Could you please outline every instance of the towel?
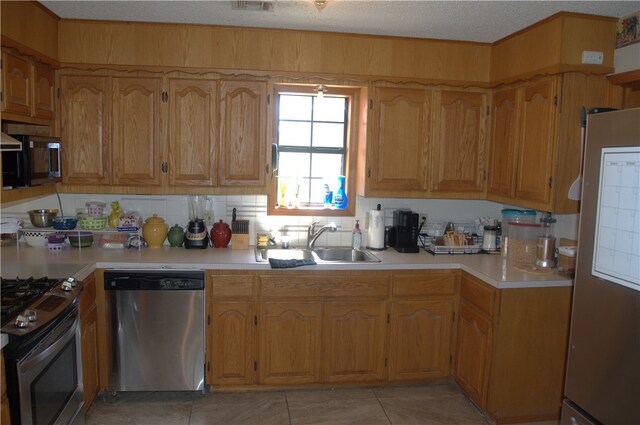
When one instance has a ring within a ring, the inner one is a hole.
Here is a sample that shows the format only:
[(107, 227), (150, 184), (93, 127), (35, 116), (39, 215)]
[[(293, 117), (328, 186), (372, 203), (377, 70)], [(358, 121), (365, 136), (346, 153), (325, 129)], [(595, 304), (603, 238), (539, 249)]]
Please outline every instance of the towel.
[(270, 258), (269, 261), (272, 269), (277, 269), (292, 268), (309, 265), (317, 265), (316, 261), (312, 258), (306, 259), (278, 259)]

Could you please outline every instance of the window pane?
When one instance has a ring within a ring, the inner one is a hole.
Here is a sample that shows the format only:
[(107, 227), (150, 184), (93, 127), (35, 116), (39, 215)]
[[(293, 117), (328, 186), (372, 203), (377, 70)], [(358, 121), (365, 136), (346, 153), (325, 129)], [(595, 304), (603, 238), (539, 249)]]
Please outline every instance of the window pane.
[(318, 147), (331, 147), (342, 148), (344, 145), (344, 124), (320, 123), (313, 123), (313, 146)]
[(307, 178), (302, 178), (299, 183), (300, 187), (299, 188), (299, 194), (298, 198), (300, 203), (308, 203), (310, 198), (309, 197), (309, 179)]
[(279, 155), (279, 169), (278, 174), (282, 177), (302, 177), (310, 175), (310, 161), (309, 163), (310, 153), (299, 153), (281, 152)]
[(332, 185), (334, 180), (337, 180), (337, 176), (342, 175), (342, 155), (338, 154), (313, 154), (312, 159), (312, 171), (311, 176), (313, 177), (329, 179)]
[(308, 96), (282, 95), (280, 96), (279, 115), (279, 119), (283, 120), (311, 120), (312, 102), (312, 97)]
[(314, 112), (314, 120), (319, 121), (323, 121), (344, 122), (345, 118), (346, 98), (334, 98), (325, 96), (322, 99), (318, 98), (315, 99)]
[(281, 121), (279, 125), (279, 144), (283, 146), (310, 146), (311, 132), (311, 126), (310, 122), (299, 122)]

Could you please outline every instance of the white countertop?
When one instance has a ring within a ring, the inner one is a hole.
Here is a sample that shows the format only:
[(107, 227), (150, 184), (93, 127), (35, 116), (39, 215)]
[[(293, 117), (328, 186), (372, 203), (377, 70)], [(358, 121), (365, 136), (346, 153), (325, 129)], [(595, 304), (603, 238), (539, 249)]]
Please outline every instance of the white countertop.
[[(246, 250), (218, 249), (191, 249), (163, 247), (159, 248), (146, 248), (141, 250), (88, 248), (80, 249), (68, 247), (61, 252), (50, 252), (45, 248), (33, 248), (21, 242), (14, 246), (0, 248), (1, 266), (0, 275), (6, 278), (37, 276), (59, 277), (74, 276), (82, 280), (96, 268), (184, 269), (270, 270), (269, 263), (256, 263), (253, 248)], [(399, 270), (422, 269), (461, 269), (499, 289), (508, 288), (571, 286), (573, 281), (556, 273), (536, 274), (522, 271), (512, 266), (500, 255), (477, 254), (469, 255), (433, 255), (424, 251), (413, 254), (399, 253), (392, 249), (382, 251), (371, 251), (382, 261), (378, 263), (322, 264), (291, 269), (296, 271), (309, 270)]]

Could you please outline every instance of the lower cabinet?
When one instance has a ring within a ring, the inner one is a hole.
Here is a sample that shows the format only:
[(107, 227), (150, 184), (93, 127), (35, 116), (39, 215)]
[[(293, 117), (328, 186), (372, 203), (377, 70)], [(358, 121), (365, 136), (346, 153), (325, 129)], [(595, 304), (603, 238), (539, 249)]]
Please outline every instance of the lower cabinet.
[(211, 309), (211, 336), (215, 342), (212, 348), (212, 359), (211, 364), (213, 385), (247, 385), (254, 383), (255, 366), (255, 339), (256, 331), (254, 311), (254, 304), (245, 302), (229, 302), (225, 303), (213, 303)]
[(85, 411), (87, 411), (95, 399), (99, 391), (98, 343), (98, 334), (97, 315), (96, 296), (95, 279), (93, 275), (83, 280), (84, 287), (79, 302), (82, 357), (84, 402)]
[(266, 302), (260, 304), (260, 309), (258, 330), (259, 336), (258, 352), (259, 352), (258, 371), (259, 383), (264, 384), (296, 384), (320, 382), (321, 331), (322, 311), (320, 303), (288, 303)]
[(0, 376), (1, 384), (0, 407), (0, 424), (10, 424), (10, 419), (9, 404), (6, 392), (6, 380), (4, 370), (5, 370), (4, 357), (2, 352), (0, 352)]
[(392, 302), (389, 357), (389, 380), (394, 381), (420, 380), (424, 379), (445, 377), (450, 375), (450, 351), (451, 333), (453, 322), (453, 303), (449, 301), (402, 301)]
[(379, 381), (383, 380), (385, 376), (385, 352), (387, 329), (387, 302), (361, 302), (343, 303), (329, 302), (324, 305), (322, 353), (323, 382), (346, 382)]

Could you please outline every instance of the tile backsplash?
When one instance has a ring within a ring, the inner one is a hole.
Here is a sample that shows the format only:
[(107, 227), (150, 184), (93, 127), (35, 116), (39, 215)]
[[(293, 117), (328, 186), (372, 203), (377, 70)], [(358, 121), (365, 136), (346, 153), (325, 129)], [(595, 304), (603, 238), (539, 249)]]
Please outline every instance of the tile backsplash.
[[(393, 210), (400, 208), (408, 208), (427, 217), (428, 221), (451, 221), (469, 228), (476, 217), (489, 217), (499, 219), (501, 209), (509, 206), (489, 201), (473, 200), (374, 198), (357, 197), (356, 217), (296, 216), (267, 216), (267, 197), (262, 195), (230, 196), (207, 196), (208, 208), (213, 211), (214, 221), (223, 220), (230, 223), (233, 208), (237, 208), (237, 219), (250, 219), (250, 243), (254, 245), (256, 232), (268, 232), (275, 236), (278, 242), (283, 235), (288, 236), (292, 245), (303, 245), (306, 241), (307, 226), (313, 221), (318, 221), (320, 225), (334, 222), (338, 228), (337, 232), (323, 234), (318, 241), (318, 245), (347, 246), (351, 244), (351, 234), (356, 219), (360, 220), (363, 237), (362, 245), (366, 247), (367, 239), (368, 211), (376, 208), (379, 203), (385, 212), (385, 225), (392, 225)], [(188, 195), (123, 195), (101, 194), (60, 194), (63, 211), (67, 216), (74, 215), (80, 210), (85, 210), (85, 203), (89, 201), (101, 201), (107, 204), (105, 211), (107, 215), (111, 210), (110, 202), (119, 201), (123, 212), (138, 211), (144, 219), (158, 213), (171, 228), (175, 223), (185, 227), (189, 219)], [(42, 208), (59, 208), (58, 200), (55, 194), (45, 197), (14, 204), (3, 208), (1, 214), (5, 216), (15, 216), (27, 218), (26, 212), (31, 209)], [(577, 239), (578, 214), (556, 216), (558, 223), (556, 229), (556, 236)]]

